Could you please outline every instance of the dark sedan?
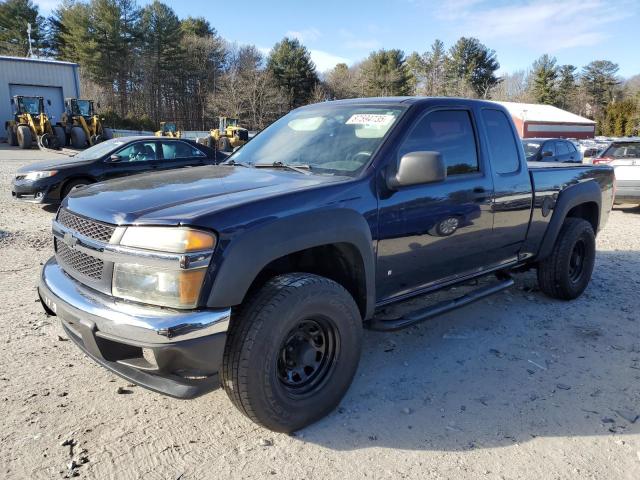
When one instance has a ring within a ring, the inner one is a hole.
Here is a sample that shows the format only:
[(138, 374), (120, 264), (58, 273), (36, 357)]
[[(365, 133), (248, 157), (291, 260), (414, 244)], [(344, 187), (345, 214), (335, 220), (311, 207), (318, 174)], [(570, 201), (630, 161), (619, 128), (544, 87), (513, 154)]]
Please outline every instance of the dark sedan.
[(12, 182), (12, 194), (14, 198), (42, 203), (57, 203), (67, 196), (72, 190), (90, 184), (114, 178), (151, 171), (164, 170), (218, 163), (226, 159), (226, 155), (190, 140), (183, 139), (151, 137), (126, 137), (112, 139), (98, 144), (69, 158), (31, 164), (18, 170)]
[(522, 142), (526, 155), (527, 161), (553, 162), (564, 163), (582, 163), (582, 155), (571, 141), (563, 139), (551, 138), (524, 138)]

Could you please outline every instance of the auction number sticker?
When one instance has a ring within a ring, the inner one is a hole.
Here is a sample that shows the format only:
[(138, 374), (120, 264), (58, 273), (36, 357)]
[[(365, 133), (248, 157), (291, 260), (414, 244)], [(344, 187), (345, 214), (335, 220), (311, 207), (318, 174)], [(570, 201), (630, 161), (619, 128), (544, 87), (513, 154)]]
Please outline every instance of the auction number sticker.
[(395, 116), (387, 114), (354, 114), (347, 120), (346, 124), (361, 125), (368, 125), (385, 126), (389, 124), (394, 120)]

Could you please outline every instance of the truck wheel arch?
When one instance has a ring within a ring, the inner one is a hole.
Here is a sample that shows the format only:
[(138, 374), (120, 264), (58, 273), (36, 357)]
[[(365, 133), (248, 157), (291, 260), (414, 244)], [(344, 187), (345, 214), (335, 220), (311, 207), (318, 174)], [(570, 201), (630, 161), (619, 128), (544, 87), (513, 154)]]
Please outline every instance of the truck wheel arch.
[(596, 181), (590, 180), (573, 185), (561, 191), (553, 209), (553, 213), (540, 247), (536, 260), (542, 260), (549, 256), (555, 244), (557, 238), (564, 222), (567, 217), (577, 217), (582, 218), (590, 222), (593, 228), (595, 234), (598, 232), (602, 196), (600, 186)]
[[(370, 227), (360, 213), (346, 209), (337, 209), (312, 212), (280, 219), (247, 230), (224, 245), (224, 238), (220, 239), (222, 250), (211, 266), (213, 279), (209, 295), (205, 304), (211, 307), (228, 307), (241, 304), (249, 292), (258, 287), (270, 277), (272, 272), (287, 273), (286, 261), (293, 266), (288, 271), (296, 270), (323, 275), (323, 267), (328, 269), (324, 275), (342, 284), (354, 297), (365, 320), (372, 315), (375, 307), (375, 261)], [(340, 277), (345, 268), (330, 271), (331, 265), (324, 267), (322, 261), (352, 262), (350, 274), (352, 283)], [(316, 260), (312, 265), (306, 262), (310, 257)]]

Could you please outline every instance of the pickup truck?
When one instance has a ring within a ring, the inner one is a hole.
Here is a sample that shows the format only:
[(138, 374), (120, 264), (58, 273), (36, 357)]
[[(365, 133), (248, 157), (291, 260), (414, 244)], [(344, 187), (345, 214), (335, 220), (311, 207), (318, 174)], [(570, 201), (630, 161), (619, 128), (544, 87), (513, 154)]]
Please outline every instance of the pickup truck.
[[(512, 286), (511, 271), (536, 267), (540, 290), (555, 299), (572, 300), (588, 286), (594, 265), (596, 233), (604, 226), (613, 203), (614, 178), (611, 166), (528, 164), (512, 121), (505, 108), (487, 101), (404, 97), (336, 101), (297, 108), (264, 130), (220, 165), (154, 173), (99, 183), (74, 191), (63, 202), (52, 225), (55, 255), (43, 266), (38, 291), (46, 312), (58, 316), (67, 335), (91, 358), (126, 379), (158, 392), (180, 398), (192, 398), (222, 385), (234, 405), (250, 419), (274, 431), (292, 432), (322, 418), (338, 404), (351, 383), (359, 362), (364, 327), (384, 331), (406, 327)], [(492, 280), (464, 295), (389, 320), (376, 314), (382, 307), (482, 277)]]

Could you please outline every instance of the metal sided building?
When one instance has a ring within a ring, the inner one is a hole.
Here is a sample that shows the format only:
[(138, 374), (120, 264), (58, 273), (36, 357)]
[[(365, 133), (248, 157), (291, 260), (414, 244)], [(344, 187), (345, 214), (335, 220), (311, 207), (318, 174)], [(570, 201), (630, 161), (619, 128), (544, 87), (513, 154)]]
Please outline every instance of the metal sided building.
[[(33, 96), (42, 96), (45, 100), (45, 110), (53, 122), (59, 121), (64, 111), (64, 98), (71, 97), (80, 97), (80, 87), (78, 65), (74, 63), (42, 59), (0, 56), (0, 138), (5, 139), (4, 122), (12, 118), (14, 109), (11, 103), (11, 98), (16, 95)], [(51, 105), (46, 101), (50, 99)]]
[(594, 138), (596, 122), (550, 105), (507, 102), (494, 102), (505, 106), (511, 115), (521, 138), (564, 138), (585, 139)]

